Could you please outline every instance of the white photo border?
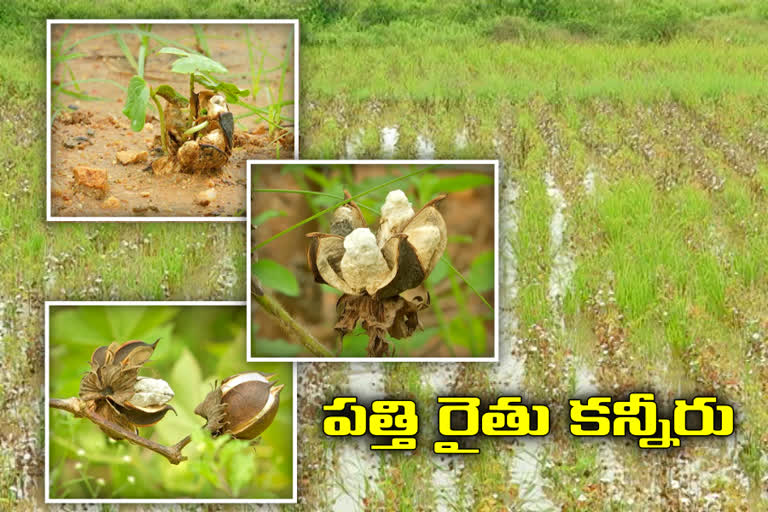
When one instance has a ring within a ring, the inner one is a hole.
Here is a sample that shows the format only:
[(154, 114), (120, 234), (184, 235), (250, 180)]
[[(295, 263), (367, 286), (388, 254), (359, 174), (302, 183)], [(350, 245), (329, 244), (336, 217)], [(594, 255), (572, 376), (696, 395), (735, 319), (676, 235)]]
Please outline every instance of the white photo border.
[[(314, 362), (375, 362), (379, 363), (400, 362), (428, 362), (447, 363), (470, 362), (499, 362), (500, 315), (499, 296), (500, 276), (499, 231), (499, 205), (500, 169), (500, 160), (373, 160), (365, 159), (303, 160), (292, 161), (280, 160), (249, 160), (247, 170), (246, 236), (248, 256), (246, 263), (247, 295), (246, 299), (248, 303), (246, 356), (248, 362), (271, 361), (297, 362), (301, 363)], [(251, 357), (252, 306), (251, 253), (252, 201), (251, 194), (253, 178), (253, 168), (261, 166), (274, 166), (276, 165), (376, 165), (381, 166), (404, 165), (443, 165), (447, 166), (466, 165), (492, 165), (494, 177), (494, 330), (494, 355), (490, 357), (329, 357)]]

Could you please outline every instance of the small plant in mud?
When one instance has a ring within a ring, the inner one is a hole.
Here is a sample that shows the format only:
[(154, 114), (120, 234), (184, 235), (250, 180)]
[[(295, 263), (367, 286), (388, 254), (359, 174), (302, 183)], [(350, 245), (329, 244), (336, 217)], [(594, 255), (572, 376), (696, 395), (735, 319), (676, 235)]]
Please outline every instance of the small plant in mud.
[[(335, 327), (342, 339), (360, 322), (369, 336), (368, 352), (370, 356), (393, 355), (394, 349), (385, 338), (387, 333), (395, 339), (408, 338), (419, 326), (418, 312), (430, 306), (429, 295), (423, 284), (444, 253), (447, 243), (447, 226), (437, 207), (446, 195), (441, 195), (430, 201), (416, 214), (405, 194), (399, 189), (388, 194), (382, 208), (378, 232), (374, 233), (367, 225), (360, 209), (353, 200), (335, 210), (329, 233), (309, 233), (308, 261), (316, 282), (329, 285), (343, 292), (337, 303), (338, 320)], [(346, 192), (347, 199), (352, 197)]]
[[(166, 46), (158, 52), (180, 56), (172, 64), (171, 71), (189, 76), (189, 96), (182, 95), (166, 83), (152, 88), (139, 73), (130, 79), (123, 113), (131, 120), (131, 130), (138, 131), (143, 129), (150, 100), (155, 104), (160, 122), (160, 133), (163, 155), (152, 164), (152, 169), (156, 172), (180, 171), (187, 172), (220, 170), (226, 163), (231, 155), (234, 136), (234, 118), (227, 104), (239, 101), (239, 96), (247, 96), (249, 91), (240, 89), (234, 84), (220, 81), (212, 76), (213, 73), (226, 73), (227, 69), (220, 63), (205, 56)], [(199, 92), (195, 92), (195, 83), (206, 88)], [(159, 98), (164, 98), (166, 106), (162, 108)]]

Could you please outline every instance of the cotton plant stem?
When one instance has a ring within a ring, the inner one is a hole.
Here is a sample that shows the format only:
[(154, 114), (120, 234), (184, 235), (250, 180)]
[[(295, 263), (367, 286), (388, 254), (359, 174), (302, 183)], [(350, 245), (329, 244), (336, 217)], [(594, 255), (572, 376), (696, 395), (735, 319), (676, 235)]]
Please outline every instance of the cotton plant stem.
[(302, 345), (316, 356), (325, 357), (333, 357), (333, 353), (316, 339), (306, 328), (301, 325), (273, 298), (266, 294), (260, 295), (253, 294), (253, 300), (259, 304), (266, 312), (276, 318), (285, 332), (299, 340)]
[(158, 111), (158, 116), (160, 123), (160, 127), (161, 143), (163, 151), (165, 155), (170, 155), (170, 151), (168, 145), (167, 139), (165, 119), (164, 112), (160, 103), (153, 90), (150, 94), (151, 98), (155, 104)]
[(66, 411), (77, 417), (85, 418), (98, 425), (109, 434), (117, 437), (121, 437), (132, 443), (146, 448), (164, 456), (167, 460), (173, 464), (178, 464), (188, 459), (182, 455), (181, 451), (191, 440), (190, 436), (187, 436), (173, 446), (165, 446), (140, 436), (133, 432), (124, 428), (117, 424), (106, 419), (100, 415), (89, 409), (83, 401), (76, 397), (72, 397), (67, 399), (50, 399), (49, 404), (50, 407)]

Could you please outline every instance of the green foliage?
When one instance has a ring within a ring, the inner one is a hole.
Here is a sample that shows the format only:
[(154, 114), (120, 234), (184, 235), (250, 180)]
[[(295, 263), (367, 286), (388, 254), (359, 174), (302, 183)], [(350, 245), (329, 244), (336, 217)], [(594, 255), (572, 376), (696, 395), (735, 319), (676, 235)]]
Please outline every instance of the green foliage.
[(139, 131), (144, 127), (145, 123), (146, 109), (149, 103), (150, 92), (144, 79), (139, 76), (133, 76), (130, 80), (127, 91), (125, 106), (122, 113), (131, 120), (131, 127), (133, 131)]
[[(142, 371), (142, 375), (165, 379), (176, 393), (171, 402), (178, 414), (170, 413), (155, 426), (141, 430), (141, 435), (169, 446), (188, 434), (193, 440), (182, 452), (190, 459), (175, 467), (156, 453), (128, 443), (109, 440), (94, 424), (58, 410), (51, 410), (51, 496), (61, 498), (169, 498), (194, 496), (202, 498), (288, 498), (292, 492), (292, 365), (283, 363), (243, 364), (245, 349), (245, 311), (243, 307), (207, 306), (82, 306), (78, 307), (54, 307), (51, 311), (51, 354), (50, 395), (63, 398), (77, 395), (81, 377), (87, 369), (91, 353), (97, 346), (131, 339), (160, 340), (154, 355)], [(276, 373), (280, 383), (285, 384), (277, 417), (255, 445), (225, 437), (213, 439), (201, 427), (206, 421), (192, 412), (216, 382), (243, 370)]]
[(185, 106), (189, 104), (188, 98), (179, 93), (172, 87), (169, 85), (165, 84), (158, 87), (154, 90), (155, 95), (159, 96), (163, 98), (169, 102)]
[(656, 0), (645, 4), (643, 9), (637, 9), (631, 13), (635, 21), (633, 29), (639, 38), (644, 41), (661, 42), (667, 42), (671, 40), (681, 32), (683, 28), (685, 19), (683, 9), (676, 3), (660, 0)]
[(173, 62), (171, 69), (174, 72), (182, 74), (207, 73), (226, 73), (227, 69), (221, 64), (203, 55), (196, 54), (172, 47), (165, 47), (158, 50), (158, 53), (177, 55), (181, 57)]
[(285, 295), (294, 296), (299, 296), (299, 291), (298, 282), (289, 269), (272, 260), (263, 258), (252, 265), (252, 269), (253, 275), (257, 277), (265, 287), (273, 289)]
[(195, 82), (200, 84), (209, 89), (216, 92), (223, 92), (228, 102), (233, 103), (238, 102), (241, 96), (244, 97), (248, 96), (249, 92), (247, 89), (240, 89), (236, 84), (221, 81), (201, 71), (200, 73), (195, 74), (194, 78)]

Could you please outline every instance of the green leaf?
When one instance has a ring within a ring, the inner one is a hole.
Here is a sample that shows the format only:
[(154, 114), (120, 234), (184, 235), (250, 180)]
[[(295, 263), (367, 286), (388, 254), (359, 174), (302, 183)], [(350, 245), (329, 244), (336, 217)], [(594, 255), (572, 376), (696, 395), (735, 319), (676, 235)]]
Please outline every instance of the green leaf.
[(234, 454), (228, 466), (228, 472), (227, 479), (232, 490), (234, 496), (238, 496), (243, 486), (249, 482), (253, 478), (255, 471), (255, 462), (253, 457), (249, 451), (241, 451)]
[(224, 82), (218, 80), (206, 74), (195, 74), (195, 82), (211, 90), (224, 93), (228, 103), (233, 103), (237, 102), (239, 96), (246, 96), (249, 94), (249, 90), (245, 89), (241, 89), (236, 85), (232, 83)]
[[(200, 367), (194, 355), (185, 347), (180, 356), (176, 361), (169, 377), (169, 383), (176, 393), (173, 401), (185, 410), (192, 411), (204, 397), (197, 396), (196, 392), (201, 388), (203, 380)], [(183, 392), (183, 390), (189, 390), (189, 392)]]
[(164, 47), (158, 51), (158, 53), (162, 53), (169, 54), (185, 56), (190, 55), (190, 53), (184, 50), (173, 47)]
[(254, 217), (252, 220), (252, 226), (259, 226), (263, 224), (270, 219), (273, 218), (285, 215), (285, 212), (276, 210), (267, 210)]
[[(356, 331), (344, 337), (342, 353), (340, 355), (344, 357), (368, 357), (367, 348), (369, 340), (368, 334), (361, 330), (360, 332)], [(393, 340), (396, 342), (400, 340)]]
[(274, 340), (263, 338), (253, 338), (251, 346), (251, 355), (254, 357), (292, 357), (296, 356), (302, 351), (302, 347), (295, 343), (291, 343), (282, 339)]
[(179, 106), (187, 106), (189, 103), (189, 99), (177, 92), (174, 88), (169, 85), (164, 84), (155, 89), (153, 93), (154, 94), (161, 97), (165, 99), (169, 102)]
[(178, 59), (172, 64), (171, 70), (176, 73), (187, 74), (202, 72), (208, 72), (225, 73), (228, 71), (225, 67), (213, 60), (203, 56), (191, 56)]
[(125, 107), (121, 112), (131, 120), (131, 126), (132, 130), (137, 132), (142, 130), (145, 124), (146, 111), (149, 100), (149, 89), (144, 79), (138, 76), (133, 76), (130, 81), (128, 86)]
[(466, 277), (467, 281), (474, 287), (476, 291), (482, 293), (493, 289), (494, 285), (494, 255), (492, 249), (481, 253), (475, 258)]
[(436, 327), (428, 328), (422, 331), (417, 331), (408, 338), (400, 340), (393, 340), (397, 350), (401, 352), (401, 355), (410, 354), (419, 349), (425, 346), (427, 342), (435, 336), (439, 334), (440, 330), (437, 326)]
[(276, 262), (269, 259), (262, 259), (252, 265), (252, 270), (253, 274), (258, 277), (263, 285), (268, 288), (271, 288), (283, 294), (291, 296), (299, 296), (299, 288), (297, 280), (290, 270)]
[(178, 55), (182, 57), (178, 59), (172, 64), (172, 71), (183, 74), (200, 73), (226, 73), (227, 69), (220, 63), (203, 55), (191, 53), (177, 48), (169, 47), (164, 47), (158, 52), (167, 54)]
[(437, 285), (440, 282), (451, 272), (450, 268), (446, 262), (441, 258), (427, 279), (427, 284), (433, 286)]
[(468, 189), (471, 189), (493, 184), (493, 177), (485, 174), (468, 173), (460, 175), (442, 178), (434, 185), (435, 189), (439, 192), (444, 193), (456, 192)]

